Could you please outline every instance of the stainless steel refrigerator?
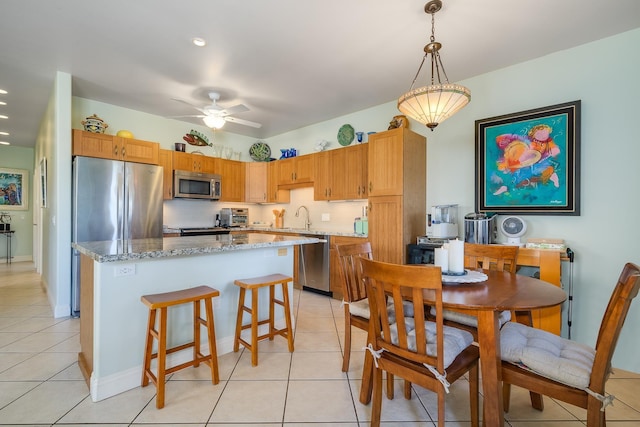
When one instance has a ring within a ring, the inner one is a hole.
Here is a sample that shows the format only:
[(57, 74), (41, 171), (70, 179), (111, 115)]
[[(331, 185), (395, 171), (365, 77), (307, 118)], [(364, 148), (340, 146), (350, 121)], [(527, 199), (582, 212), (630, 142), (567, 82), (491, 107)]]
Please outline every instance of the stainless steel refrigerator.
[[(163, 174), (160, 166), (84, 157), (75, 157), (73, 164), (73, 174), (72, 241), (76, 242), (138, 239), (143, 238), (161, 238), (163, 217)], [(80, 287), (79, 278), (80, 256), (78, 251), (72, 249), (72, 275), (71, 308), (73, 316), (78, 316), (80, 308)]]

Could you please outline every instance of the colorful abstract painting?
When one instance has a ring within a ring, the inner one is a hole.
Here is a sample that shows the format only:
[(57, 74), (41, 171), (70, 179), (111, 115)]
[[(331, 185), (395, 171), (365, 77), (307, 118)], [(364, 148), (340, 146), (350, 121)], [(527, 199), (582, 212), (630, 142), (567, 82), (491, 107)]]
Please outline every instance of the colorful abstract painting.
[(480, 212), (523, 214), (579, 215), (579, 123), (580, 101), (568, 103), (491, 118), (476, 121), (476, 209)]
[(28, 210), (28, 170), (0, 168), (0, 210)]

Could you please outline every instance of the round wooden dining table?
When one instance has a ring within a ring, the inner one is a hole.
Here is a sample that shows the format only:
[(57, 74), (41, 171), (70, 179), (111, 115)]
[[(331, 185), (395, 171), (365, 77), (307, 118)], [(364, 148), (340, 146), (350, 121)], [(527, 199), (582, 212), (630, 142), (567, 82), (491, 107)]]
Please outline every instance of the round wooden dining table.
[[(532, 277), (505, 272), (482, 270), (487, 276), (487, 280), (474, 283), (463, 283), (443, 284), (442, 291), (443, 307), (449, 309), (463, 309), (466, 313), (475, 314), (478, 318), (478, 343), (480, 350), (480, 361), (484, 402), (484, 417), (487, 427), (502, 427), (504, 423), (500, 343), (500, 331), (498, 318), (501, 311), (507, 310), (524, 311), (552, 307), (562, 304), (568, 296), (560, 287)], [(365, 352), (364, 370), (360, 396), (361, 403), (368, 404), (371, 398), (373, 361), (369, 352)], [(433, 300), (433, 292), (425, 291), (425, 302)]]

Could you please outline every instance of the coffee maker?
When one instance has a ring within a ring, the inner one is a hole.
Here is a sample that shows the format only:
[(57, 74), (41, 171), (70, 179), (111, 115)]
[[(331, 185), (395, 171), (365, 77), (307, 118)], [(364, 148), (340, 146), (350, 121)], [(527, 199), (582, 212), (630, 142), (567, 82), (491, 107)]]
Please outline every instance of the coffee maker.
[(458, 236), (458, 227), (457, 223), (458, 211), (458, 204), (450, 204), (448, 205), (436, 205), (431, 208), (431, 213), (427, 214), (427, 237), (430, 239), (440, 239), (445, 240), (456, 239)]

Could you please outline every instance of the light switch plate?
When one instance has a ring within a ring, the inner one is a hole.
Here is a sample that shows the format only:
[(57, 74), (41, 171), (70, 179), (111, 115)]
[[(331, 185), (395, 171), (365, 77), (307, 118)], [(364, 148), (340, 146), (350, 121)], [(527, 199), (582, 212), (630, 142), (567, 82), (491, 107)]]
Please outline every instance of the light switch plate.
[(330, 221), (330, 214), (328, 213), (323, 213), (321, 219), (321, 221), (325, 222)]

